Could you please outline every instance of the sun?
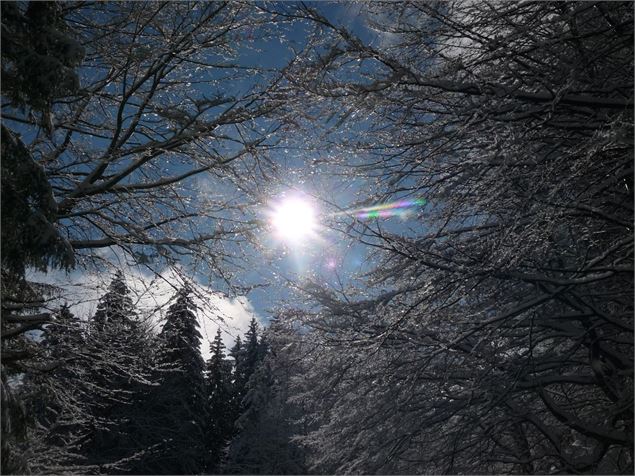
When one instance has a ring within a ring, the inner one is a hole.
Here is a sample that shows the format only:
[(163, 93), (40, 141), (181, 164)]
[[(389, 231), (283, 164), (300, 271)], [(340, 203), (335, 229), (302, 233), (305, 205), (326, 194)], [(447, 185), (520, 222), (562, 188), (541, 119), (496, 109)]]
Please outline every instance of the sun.
[(305, 199), (298, 197), (290, 197), (284, 199), (272, 208), (271, 221), (274, 230), (278, 238), (293, 244), (299, 244), (312, 236), (316, 233), (317, 226), (315, 209), (310, 202)]

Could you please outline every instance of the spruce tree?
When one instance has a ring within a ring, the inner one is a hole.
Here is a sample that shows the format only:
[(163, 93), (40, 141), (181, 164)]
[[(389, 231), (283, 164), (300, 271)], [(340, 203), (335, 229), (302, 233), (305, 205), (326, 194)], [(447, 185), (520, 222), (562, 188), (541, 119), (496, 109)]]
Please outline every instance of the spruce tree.
[(234, 371), (235, 372), (238, 366), (242, 356), (242, 341), (240, 337), (241, 336), (237, 336), (234, 344), (229, 353), (230, 357), (233, 359)]
[(155, 448), (152, 458), (147, 458), (144, 472), (158, 474), (196, 474), (203, 471), (205, 462), (205, 423), (207, 419), (207, 412), (205, 398), (204, 361), (200, 353), (199, 346), (201, 337), (189, 286), (185, 286), (178, 292), (175, 303), (170, 306), (166, 318), (166, 322), (159, 336), (161, 348), (158, 361), (163, 367), (157, 388), (148, 407), (154, 420), (152, 424), (157, 430), (155, 437)]
[(134, 320), (135, 312), (129, 289), (126, 285), (124, 275), (119, 269), (110, 284), (107, 292), (99, 301), (96, 312), (92, 320), (92, 324), (94, 328), (101, 330), (108, 328), (115, 329), (122, 331), (136, 326)]
[(215, 472), (223, 450), (225, 446), (232, 436), (235, 417), (233, 409), (233, 396), (231, 362), (225, 358), (224, 347), (222, 340), (220, 327), (211, 346), (211, 356), (207, 364), (206, 372), (207, 388), (207, 405), (209, 413), (207, 442), (208, 446), (208, 453), (207, 472)]
[(82, 321), (70, 311), (68, 304), (64, 303), (54, 317), (53, 321), (45, 327), (43, 344), (48, 351), (48, 355), (55, 361), (53, 363), (55, 367), (62, 364), (61, 360), (70, 358), (70, 353), (74, 350), (80, 349), (85, 343), (85, 339)]
[(260, 351), (258, 331), (258, 325), (256, 319), (252, 318), (249, 325), (249, 328), (245, 335), (245, 358), (244, 362), (246, 371), (251, 375), (255, 369), (260, 356)]
[(25, 385), (29, 412), (35, 424), (29, 433), (30, 447), (33, 456), (30, 460), (32, 470), (37, 473), (53, 461), (59, 467), (80, 467), (87, 462), (81, 451), (94, 410), (90, 393), (85, 381), (86, 368), (90, 366), (90, 362), (82, 351), (86, 344), (83, 322), (71, 312), (65, 303), (55, 315), (51, 323), (46, 326), (42, 336), (41, 347), (47, 358), (49, 371), (25, 376)]
[(245, 336), (245, 342), (237, 350), (235, 359), (235, 397), (238, 403), (239, 414), (244, 411), (243, 400), (246, 394), (248, 382), (262, 357), (261, 349), (258, 338), (258, 326), (255, 318), (252, 318)]
[(229, 353), (230, 357), (234, 360), (234, 367), (239, 360), (239, 359), (242, 353), (242, 341), (239, 335), (238, 337), (237, 335), (234, 345), (230, 350)]
[(235, 342), (230, 351), (229, 354), (233, 361), (232, 386), (231, 409), (231, 418), (232, 422), (236, 421), (240, 414), (240, 406), (242, 398), (242, 392), (241, 387), (242, 378), (239, 377), (239, 373), (242, 369), (243, 347), (241, 338), (237, 335)]
[(254, 372), (250, 377), (244, 399), (244, 410), (236, 422), (237, 432), (230, 444), (223, 472), (234, 474), (306, 474), (305, 455), (303, 449), (293, 441), (293, 437), (302, 431), (297, 422), (302, 416), (300, 408), (290, 402), (290, 378), (299, 373), (295, 342), (298, 336), (274, 320), (272, 327), (266, 330), (260, 340), (260, 359)]
[(93, 423), (92, 436), (85, 446), (84, 451), (89, 463), (100, 466), (111, 473), (128, 471), (135, 452), (140, 451), (131, 441), (135, 439), (134, 419), (138, 413), (139, 402), (151, 384), (152, 366), (149, 333), (140, 322), (122, 272), (118, 271), (110, 284), (107, 292), (99, 301), (96, 312), (89, 325), (87, 348), (91, 354), (90, 359), (91, 374), (87, 376), (93, 390), (88, 396), (93, 407)]
[(112, 400), (119, 401), (124, 397), (125, 390), (125, 382), (130, 381), (130, 374), (135, 364), (143, 354), (144, 350), (145, 336), (122, 272), (117, 271), (106, 292), (99, 300), (97, 310), (89, 324), (89, 335), (88, 342), (95, 355), (97, 365), (104, 366), (109, 372), (103, 375), (102, 383), (108, 388), (113, 390)]
[[(245, 396), (243, 400), (243, 411), (235, 422), (236, 434), (231, 442), (223, 471), (230, 474), (262, 474), (261, 468), (269, 455), (263, 456), (263, 448), (270, 449), (263, 436), (267, 436), (262, 430), (261, 422), (266, 418), (265, 412), (272, 396), (273, 379), (269, 366), (265, 365), (260, 365), (251, 377), (247, 387)], [(275, 431), (275, 427), (282, 422), (276, 422), (267, 430), (271, 432)]]

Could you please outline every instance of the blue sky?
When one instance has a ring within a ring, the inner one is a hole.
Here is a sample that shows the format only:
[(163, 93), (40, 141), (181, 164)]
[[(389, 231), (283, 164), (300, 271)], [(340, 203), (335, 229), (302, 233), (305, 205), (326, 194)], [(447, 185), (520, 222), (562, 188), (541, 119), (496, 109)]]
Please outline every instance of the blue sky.
[[(240, 332), (247, 317), (255, 313), (264, 324), (274, 309), (286, 302), (297, 306), (300, 302), (292, 292), (295, 285), (301, 285), (311, 280), (337, 288), (345, 286), (371, 268), (367, 248), (348, 239), (345, 230), (351, 219), (345, 216), (334, 219), (331, 213), (349, 207), (368, 191), (371, 186), (365, 177), (352, 178), (327, 174), (329, 167), (323, 163), (330, 153), (305, 149), (306, 138), (289, 132), (282, 140), (281, 146), (270, 151), (271, 157), (281, 171), (277, 181), (267, 185), (266, 191), (256, 203), (250, 203), (248, 212), (266, 222), (271, 206), (282, 196), (300, 192), (313, 202), (317, 210), (320, 226), (317, 238), (308, 240), (300, 246), (286, 244), (265, 230), (259, 235), (257, 246), (243, 250), (247, 255), (245, 270), (236, 273), (245, 284), (265, 284), (267, 287), (257, 287), (248, 294), (248, 302), (232, 307), (236, 302), (230, 297), (224, 298), (228, 309), (239, 317), (240, 323), (232, 333)], [(250, 48), (238, 48), (238, 63), (243, 68), (254, 66), (271, 71), (251, 77), (244, 77), (231, 82), (232, 90), (228, 91), (202, 84), (193, 87), (209, 98), (219, 95), (237, 96), (260, 87), (260, 81), (273, 74), (293, 58), (293, 49), (302, 50), (310, 27), (300, 21), (279, 25), (277, 34), (264, 41), (255, 42)], [(336, 23), (345, 25), (368, 41), (375, 42), (382, 39), (365, 27), (359, 11), (361, 4), (321, 2), (307, 2)], [(381, 227), (400, 233), (408, 233), (408, 226), (421, 227), (415, 218), (405, 221), (395, 218), (381, 221)], [(193, 198), (206, 193), (204, 176), (198, 176), (185, 183)], [(225, 291), (223, 282), (210, 280), (204, 273), (194, 278), (211, 290)], [(213, 181), (214, 193), (233, 195), (232, 184), (217, 180)], [(12, 122), (12, 127), (20, 131), (27, 142), (33, 140), (35, 132)], [(89, 147), (103, 149), (108, 141), (92, 137)], [(346, 158), (353, 162), (362, 163), (366, 160), (361, 150), (359, 156)], [(71, 275), (72, 281), (82, 281), (82, 272), (80, 268)], [(179, 173), (179, 164), (174, 162), (167, 174)], [(339, 115), (324, 120), (332, 125), (338, 123)], [(276, 8), (291, 8), (293, 4), (282, 2)], [(85, 67), (79, 71), (84, 75), (93, 74)], [(270, 127), (270, 121), (262, 120), (262, 128)], [(47, 280), (58, 279), (59, 274), (52, 274)], [(219, 77), (228, 74), (226, 70), (220, 70)], [(223, 151), (228, 154), (232, 152), (230, 146)], [(352, 135), (354, 128), (343, 133)], [(244, 198), (236, 194), (237, 202)], [(236, 253), (242, 252), (235, 246)], [(210, 227), (218, 226), (209, 222)]]
[[(284, 138), (285, 145), (271, 155), (287, 172), (280, 177), (280, 182), (272, 186), (268, 200), (274, 201), (280, 196), (297, 190), (310, 196), (322, 214), (320, 239), (308, 240), (304, 246), (295, 248), (287, 246), (271, 237), (262, 237), (266, 256), (257, 255), (253, 257), (255, 263), (261, 262), (244, 278), (262, 282), (272, 282), (270, 287), (254, 290), (249, 295), (250, 301), (259, 314), (264, 317), (283, 299), (297, 305), (292, 292), (293, 282), (300, 285), (309, 279), (336, 287), (347, 284), (371, 268), (367, 248), (346, 238), (344, 230), (350, 219), (346, 217), (335, 222), (328, 215), (338, 209), (347, 208), (368, 190), (369, 182), (364, 178), (355, 179), (327, 174), (329, 168), (322, 159), (319, 166), (314, 160), (328, 158), (329, 154), (308, 150), (304, 147), (306, 138), (292, 135)], [(295, 22), (284, 34), (290, 42), (271, 41), (261, 45), (262, 51), (258, 54), (248, 54), (244, 61), (256, 60), (263, 67), (279, 67), (292, 58), (291, 46), (298, 49), (302, 47), (308, 31), (306, 24)], [(344, 25), (367, 41), (375, 43), (382, 40), (376, 33), (366, 28), (360, 9), (365, 8), (362, 4), (325, 2), (307, 2), (336, 24)], [(420, 233), (420, 223), (413, 219), (405, 220), (395, 218), (382, 221), (381, 228), (400, 233), (411, 234), (408, 228), (413, 227)], [(363, 163), (366, 159), (361, 151), (359, 157), (350, 157), (351, 162)], [(324, 119), (332, 125), (338, 122), (339, 115)], [(280, 3), (284, 8), (291, 4)], [(347, 135), (355, 131), (348, 129)]]

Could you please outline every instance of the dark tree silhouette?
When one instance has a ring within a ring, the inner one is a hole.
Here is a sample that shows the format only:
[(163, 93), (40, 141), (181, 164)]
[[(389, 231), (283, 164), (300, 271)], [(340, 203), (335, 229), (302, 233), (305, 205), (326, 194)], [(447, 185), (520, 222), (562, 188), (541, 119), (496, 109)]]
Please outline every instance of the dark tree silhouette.
[(149, 332), (137, 314), (123, 273), (118, 271), (109, 286), (108, 290), (99, 301), (95, 314), (89, 323), (85, 349), (90, 353), (90, 373), (85, 378), (90, 385), (90, 391), (85, 394), (92, 408), (92, 424), (91, 433), (82, 449), (88, 463), (110, 472), (126, 472), (137, 451), (143, 450), (131, 442), (134, 438), (133, 422), (139, 410), (139, 401), (152, 389), (153, 365), (153, 351)]
[(261, 353), (262, 357), (250, 379), (245, 397), (245, 409), (236, 423), (238, 432), (231, 442), (223, 470), (233, 474), (307, 474), (305, 449), (292, 439), (304, 432), (303, 425), (299, 423), (302, 418), (302, 406), (292, 402), (291, 379), (301, 376), (302, 361), (298, 357), (301, 353), (301, 338), (280, 319), (273, 319), (262, 335), (260, 344), (262, 350), (266, 341), (268, 349)]
[(146, 409), (151, 422), (148, 427), (155, 429), (148, 440), (154, 444), (152, 452), (143, 462), (143, 472), (147, 474), (197, 474), (203, 472), (206, 461), (206, 427), (209, 419), (205, 395), (204, 362), (199, 349), (201, 336), (190, 289), (186, 284), (177, 294), (175, 301), (168, 310), (165, 324), (159, 335), (160, 348), (158, 361), (161, 368), (158, 375), (159, 385), (149, 397)]
[(228, 442), (234, 434), (234, 425), (235, 415), (233, 403), (232, 361), (226, 358), (220, 327), (211, 345), (211, 356), (206, 366), (207, 404), (209, 415), (206, 440), (209, 450), (207, 469), (207, 473), (216, 473), (225, 447)]

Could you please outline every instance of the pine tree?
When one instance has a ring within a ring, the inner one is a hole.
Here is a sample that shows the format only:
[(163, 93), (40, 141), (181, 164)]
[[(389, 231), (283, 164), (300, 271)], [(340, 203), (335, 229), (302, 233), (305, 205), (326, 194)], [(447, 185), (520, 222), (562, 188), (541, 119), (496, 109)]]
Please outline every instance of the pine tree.
[[(263, 441), (263, 437), (261, 421), (265, 420), (265, 413), (272, 397), (273, 381), (271, 371), (268, 365), (260, 365), (252, 375), (249, 381), (243, 401), (243, 411), (235, 422), (236, 434), (230, 445), (227, 460), (223, 471), (230, 474), (262, 474), (261, 468), (264, 462), (270, 455), (263, 456), (262, 448), (268, 448), (267, 442)], [(279, 422), (275, 422), (268, 431), (274, 431)]]
[(70, 311), (68, 304), (64, 303), (55, 316), (53, 321), (47, 325), (44, 334), (44, 340), (43, 344), (48, 351), (49, 356), (54, 360), (53, 364), (57, 367), (58, 365), (63, 366), (61, 360), (70, 358), (70, 353), (74, 350), (80, 349), (85, 343), (84, 327), (82, 321)]
[(245, 335), (245, 358), (244, 362), (246, 371), (251, 375), (255, 369), (260, 356), (260, 351), (258, 331), (258, 325), (256, 319), (252, 318), (249, 325), (249, 328)]
[(125, 382), (130, 380), (130, 371), (144, 350), (144, 335), (122, 271), (117, 271), (106, 292), (99, 300), (96, 312), (89, 324), (89, 335), (88, 344), (95, 353), (96, 365), (105, 365), (109, 373), (102, 375), (104, 386), (114, 391), (113, 400), (120, 401), (125, 391)]
[(239, 369), (242, 369), (243, 347), (241, 337), (237, 336), (234, 344), (229, 353), (230, 356), (233, 360), (232, 385), (231, 410), (231, 418), (232, 422), (236, 421), (240, 414), (240, 407), (242, 398), (242, 394), (240, 382), (242, 382), (242, 378), (239, 378)]
[(230, 351), (230, 355), (234, 360), (235, 363), (238, 362), (240, 356), (242, 351), (242, 341), (240, 337), (241, 336), (237, 336), (234, 345)]
[(129, 295), (130, 292), (127, 286), (122, 271), (117, 271), (114, 278), (109, 286), (108, 291), (100, 300), (98, 304), (97, 309), (92, 321), (93, 327), (100, 330), (118, 327), (123, 331), (128, 327), (134, 327), (134, 321), (133, 319), (134, 311), (132, 300)]
[(86, 462), (81, 450), (93, 412), (92, 399), (88, 397), (84, 379), (85, 369), (91, 365), (82, 350), (86, 343), (82, 321), (72, 313), (65, 303), (54, 316), (52, 323), (46, 326), (41, 345), (49, 363), (47, 372), (24, 376), (29, 413), (35, 424), (29, 433), (30, 449), (33, 455), (30, 460), (32, 470), (37, 472), (53, 462), (60, 468), (67, 466), (75, 467), (82, 466)]
[(159, 385), (148, 402), (147, 413), (148, 425), (156, 429), (153, 441), (154, 449), (150, 457), (145, 460), (142, 472), (158, 474), (196, 474), (203, 471), (205, 460), (205, 425), (207, 418), (207, 412), (205, 399), (204, 362), (199, 349), (201, 337), (189, 286), (186, 286), (178, 292), (175, 303), (171, 305), (168, 311), (165, 324), (159, 336), (160, 346), (159, 363), (163, 367), (160, 373)]
[(222, 340), (220, 327), (211, 346), (211, 356), (206, 368), (207, 388), (207, 404), (209, 413), (207, 442), (209, 448), (208, 453), (207, 472), (215, 472), (223, 450), (233, 434), (235, 415), (233, 409), (232, 366), (231, 362), (225, 358), (224, 347)]
[(107, 292), (99, 301), (96, 312), (89, 325), (87, 348), (91, 355), (90, 360), (91, 374), (87, 376), (93, 390), (89, 396), (93, 409), (93, 427), (92, 436), (85, 446), (83, 450), (90, 464), (99, 465), (112, 473), (127, 471), (134, 453), (143, 449), (130, 442), (135, 439), (137, 431), (134, 423), (142, 396), (148, 392), (153, 367), (149, 333), (140, 322), (122, 272), (118, 271), (110, 284)]
[[(236, 369), (237, 395), (241, 398), (235, 423), (234, 435), (228, 447), (228, 453), (223, 465), (223, 471), (232, 474), (295, 474), (306, 473), (304, 462), (305, 456), (302, 448), (292, 442), (292, 436), (297, 429), (293, 421), (301, 418), (297, 407), (289, 403), (290, 374), (297, 371), (283, 348), (287, 349), (295, 336), (281, 326), (265, 331), (259, 339), (257, 321), (253, 318), (245, 337), (245, 344), (235, 349), (233, 353), (238, 356)], [(268, 336), (274, 337), (271, 343)]]
[(235, 375), (234, 380), (235, 398), (238, 404), (238, 414), (242, 413), (244, 410), (243, 400), (246, 394), (248, 382), (262, 356), (260, 345), (258, 339), (258, 326), (255, 318), (252, 318), (245, 336), (245, 341), (243, 345), (238, 345), (240, 341), (237, 340), (237, 346), (235, 361)]
[[(298, 373), (297, 356), (293, 356), (297, 336), (280, 326), (276, 326), (274, 320), (274, 327), (266, 329), (260, 341), (261, 358), (249, 380), (244, 401), (244, 410), (236, 422), (238, 432), (231, 442), (224, 471), (233, 474), (304, 474), (308, 471), (304, 463), (305, 457), (303, 448), (292, 441), (292, 437), (302, 431), (295, 422), (302, 417), (299, 407), (289, 402), (291, 376)], [(266, 336), (272, 336), (272, 343)]]
[(27, 384), (34, 396), (30, 399), (29, 411), (37, 423), (29, 434), (32, 471), (47, 471), (52, 467), (73, 471), (80, 467), (83, 474), (101, 471), (113, 474), (130, 471), (130, 463), (144, 448), (137, 443), (136, 415), (139, 411), (139, 396), (147, 394), (149, 384), (151, 351), (146, 332), (137, 320), (135, 310), (122, 274), (117, 273), (107, 292), (100, 300), (96, 316), (88, 324), (89, 333), (85, 331), (85, 325), (64, 305), (47, 327), (41, 344), (51, 364), (48, 372), (35, 375), (27, 379)]

